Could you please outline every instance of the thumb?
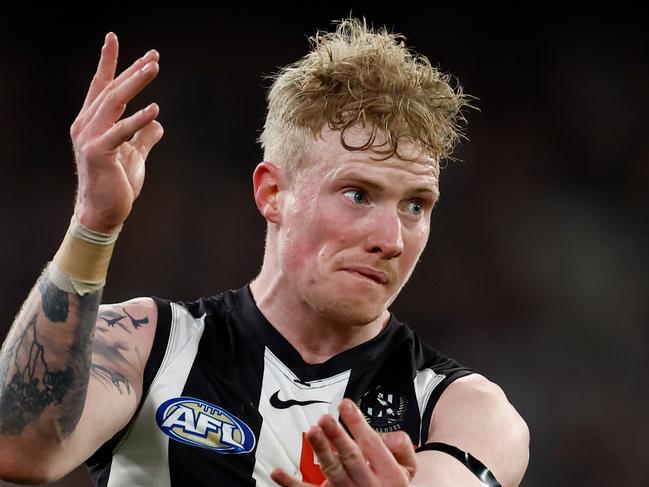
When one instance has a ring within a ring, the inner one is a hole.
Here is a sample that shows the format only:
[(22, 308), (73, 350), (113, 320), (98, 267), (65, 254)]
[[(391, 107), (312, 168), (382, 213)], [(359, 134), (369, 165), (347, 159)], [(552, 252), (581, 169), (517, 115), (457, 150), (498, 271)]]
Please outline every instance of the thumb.
[(417, 469), (417, 463), (415, 449), (408, 434), (402, 431), (381, 433), (382, 440), (399, 464), (406, 472), (411, 481), (414, 477)]

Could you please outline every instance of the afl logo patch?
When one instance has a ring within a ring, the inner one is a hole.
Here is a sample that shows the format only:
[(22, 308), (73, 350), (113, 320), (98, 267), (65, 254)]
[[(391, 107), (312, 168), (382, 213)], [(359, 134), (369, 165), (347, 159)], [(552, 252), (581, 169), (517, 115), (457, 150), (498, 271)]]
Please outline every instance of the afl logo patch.
[(192, 397), (179, 397), (170, 399), (161, 404), (156, 413), (156, 421), (159, 428), (172, 439), (189, 445), (201, 447), (221, 453), (233, 454), (246, 453), (252, 451), (256, 441), (253, 432), (243, 421), (220, 407)]

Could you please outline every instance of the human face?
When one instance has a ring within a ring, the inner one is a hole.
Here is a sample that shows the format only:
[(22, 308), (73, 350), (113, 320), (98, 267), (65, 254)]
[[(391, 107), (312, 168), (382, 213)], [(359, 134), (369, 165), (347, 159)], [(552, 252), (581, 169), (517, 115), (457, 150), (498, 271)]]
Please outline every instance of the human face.
[[(307, 152), (303, 165), (285, 191), (277, 237), (277, 247), (280, 272), (298, 299), (324, 319), (348, 325), (360, 325), (372, 322), (384, 314), (411, 274), (428, 238), (431, 212), (437, 197), (436, 167), (430, 158), (418, 157), (416, 161), (399, 159), (396, 155), (384, 160), (374, 160), (384, 156), (370, 150), (350, 152), (340, 144), (340, 132), (324, 129), (322, 135)], [(357, 128), (345, 134), (347, 144), (360, 145), (368, 139), (369, 129)], [(416, 153), (417, 146), (399, 145), (399, 152), (409, 159)]]

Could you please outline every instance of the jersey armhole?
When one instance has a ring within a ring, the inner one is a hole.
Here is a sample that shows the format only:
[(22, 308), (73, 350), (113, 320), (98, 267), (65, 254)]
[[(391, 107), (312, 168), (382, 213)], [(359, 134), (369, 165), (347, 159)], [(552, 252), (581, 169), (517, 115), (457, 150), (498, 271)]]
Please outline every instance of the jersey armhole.
[(113, 452), (125, 437), (138, 415), (147, 396), (152, 383), (163, 361), (168, 345), (170, 335), (172, 314), (170, 301), (162, 298), (151, 296), (157, 307), (158, 315), (153, 344), (143, 374), (143, 385), (142, 394), (138, 406), (129, 423), (105, 443), (86, 460), (85, 464), (94, 480), (96, 485), (103, 485), (107, 482), (110, 469), (110, 465)]
[(434, 388), (424, 407), (424, 410), (422, 416), (420, 443), (422, 445), (426, 443), (428, 438), (428, 433), (430, 429), (430, 425), (434, 408), (442, 394), (449, 385), (456, 380), (462, 377), (475, 373), (473, 370), (463, 368), (449, 373), (439, 385)]

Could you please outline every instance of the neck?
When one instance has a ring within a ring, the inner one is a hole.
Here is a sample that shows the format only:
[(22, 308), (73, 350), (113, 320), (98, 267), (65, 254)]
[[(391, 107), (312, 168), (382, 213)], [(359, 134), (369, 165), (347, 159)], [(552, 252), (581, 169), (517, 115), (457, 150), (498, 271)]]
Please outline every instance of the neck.
[(342, 352), (370, 340), (379, 334), (389, 321), (389, 313), (386, 309), (376, 320), (362, 325), (352, 325), (328, 320), (310, 307), (291, 287), (279, 273), (264, 272), (263, 267), (260, 275), (251, 283), (250, 287), (257, 306), (266, 318), (300, 354), (306, 363), (321, 363)]

